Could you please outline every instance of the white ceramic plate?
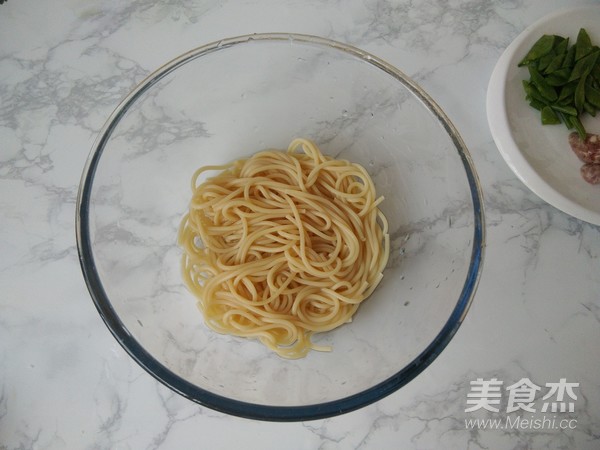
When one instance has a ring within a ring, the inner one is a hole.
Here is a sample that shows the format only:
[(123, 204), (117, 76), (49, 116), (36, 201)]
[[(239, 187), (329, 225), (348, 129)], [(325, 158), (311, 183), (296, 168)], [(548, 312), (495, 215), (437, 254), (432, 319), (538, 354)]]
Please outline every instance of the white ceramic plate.
[[(555, 207), (572, 216), (596, 225), (600, 225), (600, 185), (590, 185), (580, 177), (580, 168), (582, 164), (572, 151), (568, 143), (569, 130), (562, 124), (541, 126), (539, 112), (530, 107), (526, 101), (521, 80), (529, 78), (527, 69), (516, 66), (538, 38), (545, 34), (554, 34), (570, 38), (570, 42), (574, 44), (580, 27), (585, 28), (590, 36), (593, 44), (600, 45), (600, 5), (558, 11), (539, 20), (524, 30), (508, 47), (500, 58), (492, 74), (487, 91), (487, 116), (492, 135), (501, 154), (514, 173), (538, 196)], [(581, 119), (588, 132), (600, 134), (600, 115), (593, 118), (586, 115)]]

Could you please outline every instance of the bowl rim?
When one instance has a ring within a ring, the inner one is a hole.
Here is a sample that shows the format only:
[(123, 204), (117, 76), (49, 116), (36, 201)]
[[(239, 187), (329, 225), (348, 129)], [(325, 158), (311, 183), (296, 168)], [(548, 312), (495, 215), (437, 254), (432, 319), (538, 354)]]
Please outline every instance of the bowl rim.
[[(119, 104), (109, 117), (96, 138), (84, 167), (78, 192), (76, 210), (76, 237), (80, 266), (90, 295), (103, 321), (118, 342), (133, 360), (157, 380), (172, 390), (196, 403), (227, 414), (252, 419), (283, 422), (315, 420), (343, 414), (361, 408), (384, 398), (407, 384), (430, 365), (448, 344), (460, 327), (472, 303), (482, 272), (485, 243), (485, 224), (482, 189), (470, 153), (455, 127), (439, 106), (420, 86), (398, 69), (381, 59), (356, 47), (326, 38), (307, 34), (285, 33), (255, 33), (223, 39), (195, 48), (171, 60), (154, 71), (138, 84)], [(372, 65), (390, 75), (412, 92), (437, 119), (451, 139), (462, 161), (469, 187), (473, 204), (474, 224), (471, 257), (464, 285), (452, 313), (440, 331), (429, 345), (407, 365), (394, 375), (367, 389), (343, 398), (317, 404), (289, 406), (264, 405), (236, 400), (212, 393), (193, 384), (176, 374), (158, 361), (139, 344), (120, 319), (105, 291), (96, 267), (90, 232), (89, 208), (94, 177), (105, 146), (117, 124), (139, 97), (155, 83), (179, 67), (204, 55), (239, 45), (263, 41), (288, 41), (340, 51)]]

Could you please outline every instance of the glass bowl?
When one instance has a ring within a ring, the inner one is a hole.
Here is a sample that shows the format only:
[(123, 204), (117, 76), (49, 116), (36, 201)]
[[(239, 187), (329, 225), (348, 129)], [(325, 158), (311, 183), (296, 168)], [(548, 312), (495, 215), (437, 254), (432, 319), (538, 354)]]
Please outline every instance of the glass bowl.
[[(372, 403), (399, 389), (420, 373), (440, 354), (462, 323), (474, 295), (482, 267), (484, 243), (484, 221), (481, 190), (468, 150), (448, 118), (427, 94), (400, 71), (376, 57), (351, 46), (312, 36), (275, 33), (230, 38), (192, 50), (159, 68), (128, 95), (108, 119), (91, 152), (82, 177), (77, 206), (77, 240), (82, 272), (99, 313), (118, 342), (148, 373), (179, 394), (215, 410), (255, 419), (282, 421), (307, 420), (338, 415)], [(296, 136), (313, 140), (325, 154), (359, 163), (367, 169), (384, 201), (380, 206), (390, 225), (391, 252), (381, 285), (361, 305), (352, 322), (313, 337), (314, 344), (332, 346), (332, 352), (311, 351), (304, 359), (284, 360), (257, 341), (218, 334), (207, 327), (193, 297), (182, 281), (177, 229), (191, 198), (190, 182), (193, 172), (202, 165), (226, 163), (267, 148), (285, 149)]]

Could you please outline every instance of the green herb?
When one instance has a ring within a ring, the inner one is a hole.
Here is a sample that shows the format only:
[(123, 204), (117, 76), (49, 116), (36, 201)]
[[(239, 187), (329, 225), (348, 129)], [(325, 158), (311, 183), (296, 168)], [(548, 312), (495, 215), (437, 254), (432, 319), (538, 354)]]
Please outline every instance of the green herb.
[(542, 124), (546, 125), (549, 124), (556, 124), (561, 123), (561, 121), (551, 106), (544, 106), (541, 110), (541, 118)]
[(598, 109), (600, 109), (600, 90), (595, 88), (592, 84), (586, 84), (586, 100), (593, 106)]
[(573, 81), (578, 79), (590, 73), (592, 69), (596, 64), (600, 51), (595, 51), (576, 61), (568, 81)]
[(580, 114), (583, 110), (583, 105), (585, 101), (585, 86), (586, 76), (582, 76), (579, 80), (575, 90), (574, 97), (574, 101), (575, 107)]
[(547, 54), (551, 51), (554, 45), (555, 36), (543, 35), (531, 48), (528, 53), (525, 57), (519, 64), (521, 66), (526, 65), (532, 61), (536, 61)]
[(600, 48), (592, 43), (589, 35), (585, 29), (580, 28), (575, 44), (570, 45), (569, 39), (556, 35), (543, 35), (533, 45), (522, 60), (518, 63), (518, 67), (527, 67), (529, 74), (529, 80), (522, 80), (526, 99), (530, 106), (540, 111), (541, 123), (545, 125), (563, 123), (570, 129), (574, 129), (585, 139), (586, 131), (581, 122), (581, 114), (588, 114), (594, 117), (600, 109)]
[(556, 111), (559, 112), (572, 116), (577, 116), (578, 112), (576, 108), (569, 106), (556, 105), (552, 105), (551, 108)]
[(578, 60), (590, 53), (592, 49), (591, 39), (585, 29), (581, 28), (579, 32), (577, 37), (576, 46), (576, 54), (575, 59)]
[(542, 96), (548, 101), (553, 102), (557, 100), (558, 96), (554, 88), (547, 83), (545, 78), (539, 73), (533, 65), (528, 66), (532, 84), (537, 88)]

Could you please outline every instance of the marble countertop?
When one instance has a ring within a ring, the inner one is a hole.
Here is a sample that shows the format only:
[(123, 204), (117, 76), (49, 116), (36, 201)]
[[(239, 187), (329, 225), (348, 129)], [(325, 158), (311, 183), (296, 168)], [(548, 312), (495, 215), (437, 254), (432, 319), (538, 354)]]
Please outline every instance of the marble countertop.
[[(67, 448), (130, 449), (233, 448), (279, 449), (284, 438), (290, 448), (523, 449), (600, 449), (600, 228), (567, 216), (534, 195), (509, 169), (497, 149), (487, 125), (485, 103), (488, 81), (499, 55), (524, 28), (550, 12), (569, 6), (598, 4), (593, 1), (555, 0), (426, 0), (422, 1), (360, 0), (341, 1), (255, 0), (152, 1), (10, 0), (0, 6), (0, 355), (0, 449), (60, 449)], [(103, 323), (90, 298), (80, 270), (75, 237), (75, 205), (80, 176), (96, 135), (115, 106), (140, 80), (163, 63), (192, 48), (229, 36), (274, 31), (314, 34), (356, 45), (390, 62), (416, 80), (438, 102), (458, 128), (473, 157), (483, 186), (487, 224), (487, 248), (483, 274), (475, 300), (462, 327), (439, 358), (407, 386), (377, 403), (339, 417), (300, 423), (260, 422), (221, 414), (186, 400), (153, 379), (124, 352)], [(497, 422), (472, 422), (479, 417)], [(537, 391), (535, 402), (526, 396)], [(509, 415), (510, 405), (520, 408)]]

